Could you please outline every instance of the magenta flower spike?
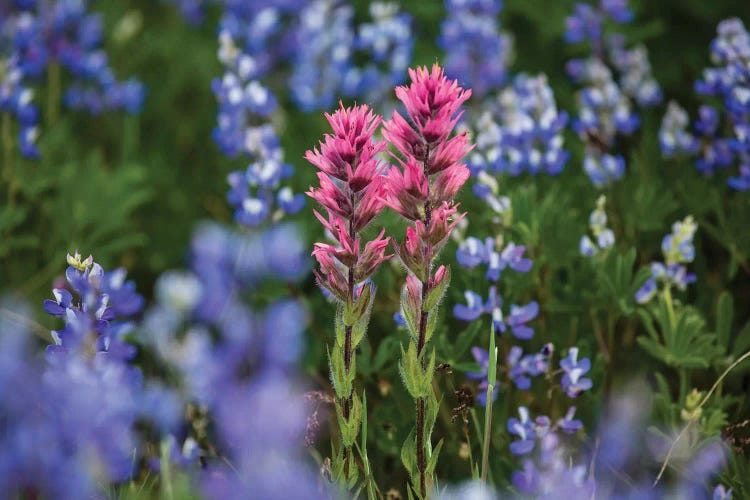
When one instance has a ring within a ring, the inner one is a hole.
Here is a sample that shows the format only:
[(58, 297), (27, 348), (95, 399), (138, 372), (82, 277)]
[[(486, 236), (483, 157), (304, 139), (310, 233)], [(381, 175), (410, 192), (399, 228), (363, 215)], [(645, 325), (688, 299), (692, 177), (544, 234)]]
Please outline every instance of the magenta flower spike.
[(440, 301), (450, 281), (450, 269), (442, 265), (432, 274), (433, 262), (447, 241), (453, 228), (465, 214), (459, 214), (454, 198), (469, 176), (469, 169), (460, 161), (472, 147), (466, 132), (450, 137), (462, 114), (460, 107), (471, 95), (471, 91), (446, 78), (441, 67), (435, 64), (430, 71), (426, 68), (410, 69), (411, 85), (396, 88), (396, 95), (407, 111), (407, 118), (394, 111), (392, 118), (384, 123), (384, 137), (397, 149), (393, 154), (397, 164), (391, 166), (385, 178), (382, 201), (413, 224), (407, 227), (405, 242), (394, 246), (397, 254), (409, 273), (402, 296), (401, 311), (412, 339), (400, 365), (401, 374), (408, 391), (416, 401), (416, 435), (409, 438), (416, 453), (403, 459), (414, 484), (414, 490), (423, 499), (432, 483), (435, 460), (431, 460), (433, 452), (429, 437), (437, 410), (438, 402), (432, 388), (432, 375), (435, 362), (434, 350), (428, 357), (426, 348), (437, 322), (433, 320)]
[(340, 450), (334, 454), (333, 473), (338, 482), (349, 489), (356, 483), (357, 468), (351, 451), (356, 439), (362, 419), (362, 402), (352, 389), (356, 373), (354, 354), (366, 331), (375, 292), (374, 284), (366, 282), (381, 263), (393, 256), (386, 254), (390, 241), (383, 230), (373, 239), (364, 243), (359, 235), (383, 208), (384, 178), (381, 173), (383, 166), (376, 156), (386, 148), (386, 142), (374, 142), (373, 138), (382, 118), (376, 115), (365, 105), (346, 108), (342, 105), (335, 113), (325, 115), (334, 133), (325, 135), (318, 148), (306, 151), (305, 158), (318, 168), (319, 187), (311, 187), (307, 194), (326, 209), (327, 218), (315, 210), (315, 215), (336, 241), (335, 244), (315, 243), (313, 253), (320, 267), (313, 272), (319, 284), (338, 301), (335, 324), (335, 346), (329, 353), (332, 381), (336, 395), (336, 408), (342, 443)]

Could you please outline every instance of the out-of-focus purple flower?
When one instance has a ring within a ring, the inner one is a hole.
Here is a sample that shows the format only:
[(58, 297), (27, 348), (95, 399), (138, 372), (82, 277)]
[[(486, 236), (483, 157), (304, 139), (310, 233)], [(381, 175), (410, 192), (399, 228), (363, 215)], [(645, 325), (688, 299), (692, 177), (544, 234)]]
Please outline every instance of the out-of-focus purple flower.
[(689, 118), (685, 110), (674, 101), (670, 101), (663, 119), (659, 133), (659, 141), (662, 153), (667, 158), (679, 155), (691, 155), (698, 151), (700, 144), (698, 140), (687, 130), (689, 125)]
[(54, 300), (45, 300), (44, 309), (48, 314), (65, 320), (64, 329), (51, 332), (55, 343), (47, 348), (48, 354), (53, 355), (74, 350), (91, 350), (95, 352), (105, 352), (120, 359), (127, 359), (133, 356), (135, 352), (132, 346), (122, 341), (122, 336), (132, 330), (132, 325), (124, 320), (139, 313), (143, 306), (143, 299), (135, 290), (135, 284), (125, 279), (126, 273), (124, 269), (106, 272), (90, 256), (83, 260), (77, 251), (74, 256), (67, 255), (69, 266), (66, 271), (67, 286), (71, 289), (57, 288), (53, 290)]
[(355, 97), (374, 106), (387, 100), (391, 95), (393, 87), (404, 82), (408, 68), (412, 60), (413, 40), (410, 15), (399, 11), (399, 5), (395, 2), (370, 2), (369, 11), (372, 20), (358, 25), (354, 43), (354, 60), (361, 55), (368, 61), (363, 67), (352, 65), (348, 67), (341, 83), (343, 94)]
[(518, 409), (519, 419), (512, 417), (507, 421), (507, 429), (510, 434), (519, 438), (510, 444), (510, 450), (515, 455), (525, 455), (531, 452), (534, 448), (536, 440), (536, 428), (534, 422), (530, 419), (528, 409), (521, 405)]
[(569, 433), (575, 433), (583, 427), (583, 424), (580, 420), (574, 419), (576, 408), (575, 406), (571, 406), (568, 410), (563, 418), (558, 421), (558, 425), (564, 432)]
[(519, 390), (528, 390), (531, 386), (531, 381), (530, 377), (535, 377), (543, 374), (547, 372), (549, 367), (549, 357), (551, 353), (551, 344), (547, 344), (539, 353), (524, 355), (521, 347), (517, 346), (513, 346), (510, 350), (506, 358), (508, 365), (510, 377)]
[(446, 53), (445, 67), (447, 75), (458, 80), (472, 89), (476, 96), (481, 99), (504, 83), (512, 51), (512, 40), (510, 36), (500, 31), (498, 17), (502, 4), (501, 0), (444, 0), (447, 16), (442, 24), (439, 44)]
[(591, 389), (593, 385), (592, 380), (583, 376), (590, 370), (591, 366), (589, 358), (584, 358), (578, 361), (578, 347), (571, 347), (568, 352), (568, 356), (560, 361), (560, 366), (565, 372), (561, 380), (561, 385), (566, 394), (570, 397), (576, 397), (583, 392)]

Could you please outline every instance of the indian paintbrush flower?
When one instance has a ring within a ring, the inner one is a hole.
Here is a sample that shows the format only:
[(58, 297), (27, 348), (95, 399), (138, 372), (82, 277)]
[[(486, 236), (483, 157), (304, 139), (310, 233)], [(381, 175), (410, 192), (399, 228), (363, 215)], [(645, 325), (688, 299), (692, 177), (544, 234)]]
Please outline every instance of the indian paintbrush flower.
[(354, 353), (365, 334), (376, 287), (369, 281), (362, 286), (358, 285), (369, 279), (381, 263), (392, 256), (385, 254), (390, 240), (382, 231), (373, 239), (365, 243), (363, 250), (359, 235), (382, 209), (383, 184), (382, 165), (376, 156), (386, 148), (385, 142), (374, 142), (373, 135), (382, 120), (365, 105), (346, 108), (342, 105), (335, 113), (325, 115), (334, 133), (325, 135), (318, 148), (307, 151), (305, 158), (320, 170), (317, 175), (321, 186), (312, 188), (306, 193), (326, 209), (327, 218), (318, 212), (314, 213), (336, 241), (336, 245), (316, 243), (313, 253), (319, 264), (319, 270), (314, 271), (319, 284), (337, 299), (335, 347), (329, 353), (332, 379), (336, 395), (336, 406), (342, 443), (339, 453), (334, 458), (334, 475), (341, 484), (352, 487), (357, 478), (352, 450), (362, 418), (362, 404), (352, 388), (356, 372)]
[(433, 262), (463, 214), (459, 214), (453, 198), (469, 176), (469, 169), (460, 161), (471, 148), (466, 132), (450, 137), (461, 116), (460, 106), (471, 96), (471, 91), (446, 78), (441, 67), (434, 65), (431, 70), (425, 67), (409, 70), (411, 85), (396, 87), (396, 95), (406, 109), (408, 120), (396, 111), (384, 125), (384, 137), (397, 149), (393, 154), (396, 163), (387, 171), (382, 201), (414, 225), (408, 227), (405, 241), (397, 246), (397, 253), (409, 273), (402, 298), (401, 312), (406, 322), (412, 341), (402, 357), (400, 369), (405, 385), (416, 402), (416, 429), (406, 441), (404, 464), (412, 479), (415, 490), (423, 499), (432, 483), (431, 477), (435, 462), (430, 437), (438, 404), (431, 383), (436, 353), (428, 353), (426, 347), (434, 330), (438, 305), (450, 280), (449, 268), (442, 266), (433, 274), (432, 269)]

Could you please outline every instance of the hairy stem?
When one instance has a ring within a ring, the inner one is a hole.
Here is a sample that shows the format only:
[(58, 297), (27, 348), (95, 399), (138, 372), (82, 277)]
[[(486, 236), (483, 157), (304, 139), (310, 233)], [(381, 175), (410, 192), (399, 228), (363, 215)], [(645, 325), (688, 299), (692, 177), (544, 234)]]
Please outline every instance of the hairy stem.
[[(420, 481), (420, 494), (423, 499), (426, 495), (426, 459), (424, 438), (425, 430), (424, 426), (425, 408), (425, 398), (420, 398), (417, 400), (416, 431), (417, 461), (417, 467), (419, 471)], [(426, 343), (426, 332), (429, 312), (425, 308), (429, 287), (431, 266), (430, 249), (428, 244), (425, 244), (423, 249), (425, 256), (425, 279), (422, 283), (419, 329), (419, 334), (417, 344), (417, 357), (421, 356)], [(432, 215), (432, 211), (429, 200), (429, 184), (428, 189), (427, 200), (424, 207), (425, 215), (424, 220), (425, 228), (429, 229)], [(425, 154), (424, 168), (425, 174), (428, 170), (427, 159), (429, 156), (429, 152)], [(425, 359), (423, 356), (422, 361), (422, 370), (425, 370)]]
[[(345, 325), (344, 363), (347, 375), (350, 371), (352, 359), (352, 325)], [(348, 271), (348, 299), (351, 305), (355, 301), (354, 291), (355, 284), (354, 281), (354, 270), (351, 266)], [(343, 419), (349, 420), (352, 398), (351, 392), (348, 396), (341, 401)], [(349, 459), (350, 449), (342, 444), (342, 454), (344, 462), (344, 473), (347, 478), (349, 474)], [(349, 222), (349, 232), (351, 239), (355, 238), (353, 217)], [(352, 193), (352, 206), (354, 206), (354, 196)]]

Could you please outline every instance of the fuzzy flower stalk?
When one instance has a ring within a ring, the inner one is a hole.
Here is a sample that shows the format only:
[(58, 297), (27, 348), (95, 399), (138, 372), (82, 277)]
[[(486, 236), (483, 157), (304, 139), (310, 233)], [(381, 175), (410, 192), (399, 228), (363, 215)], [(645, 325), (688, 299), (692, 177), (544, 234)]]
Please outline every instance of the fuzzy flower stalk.
[(401, 300), (401, 311), (412, 339), (406, 352), (402, 350), (401, 375), (409, 393), (416, 401), (416, 429), (408, 437), (402, 452), (402, 460), (412, 479), (414, 490), (421, 499), (426, 496), (437, 461), (440, 444), (433, 451), (430, 439), (439, 404), (432, 389), (435, 355), (434, 350), (426, 349), (437, 323), (437, 308), (450, 280), (450, 268), (441, 265), (433, 273), (433, 264), (438, 254), (447, 242), (452, 230), (464, 215), (458, 213), (454, 198), (471, 173), (461, 160), (471, 148), (468, 137), (465, 133), (449, 137), (462, 114), (459, 108), (471, 95), (471, 91), (446, 78), (441, 67), (434, 65), (430, 71), (426, 67), (409, 70), (411, 85), (396, 87), (396, 96), (404, 105), (408, 118), (394, 111), (392, 118), (384, 123), (384, 136), (398, 151), (394, 155), (397, 164), (391, 166), (385, 178), (383, 202), (413, 224), (407, 227), (405, 241), (393, 247), (408, 272)]
[(319, 187), (313, 187), (306, 193), (326, 209), (327, 217), (314, 210), (315, 215), (335, 240), (337, 244), (315, 243), (313, 253), (320, 267), (314, 272), (318, 282), (338, 303), (335, 319), (335, 346), (329, 353), (331, 376), (336, 395), (336, 407), (341, 436), (341, 447), (334, 455), (333, 472), (336, 479), (348, 488), (353, 487), (357, 479), (357, 468), (354, 464), (351, 451), (358, 433), (362, 417), (362, 402), (353, 391), (353, 383), (356, 375), (355, 350), (365, 335), (375, 294), (375, 286), (368, 280), (382, 262), (393, 256), (386, 253), (390, 238), (384, 236), (384, 230), (362, 247), (361, 233), (383, 208), (384, 178), (381, 174), (382, 166), (376, 156), (386, 148), (385, 142), (373, 142), (373, 136), (382, 119), (371, 111), (367, 105), (346, 108), (341, 107), (331, 115), (325, 115), (334, 133), (325, 135), (318, 148), (307, 151), (305, 158), (318, 168)]

